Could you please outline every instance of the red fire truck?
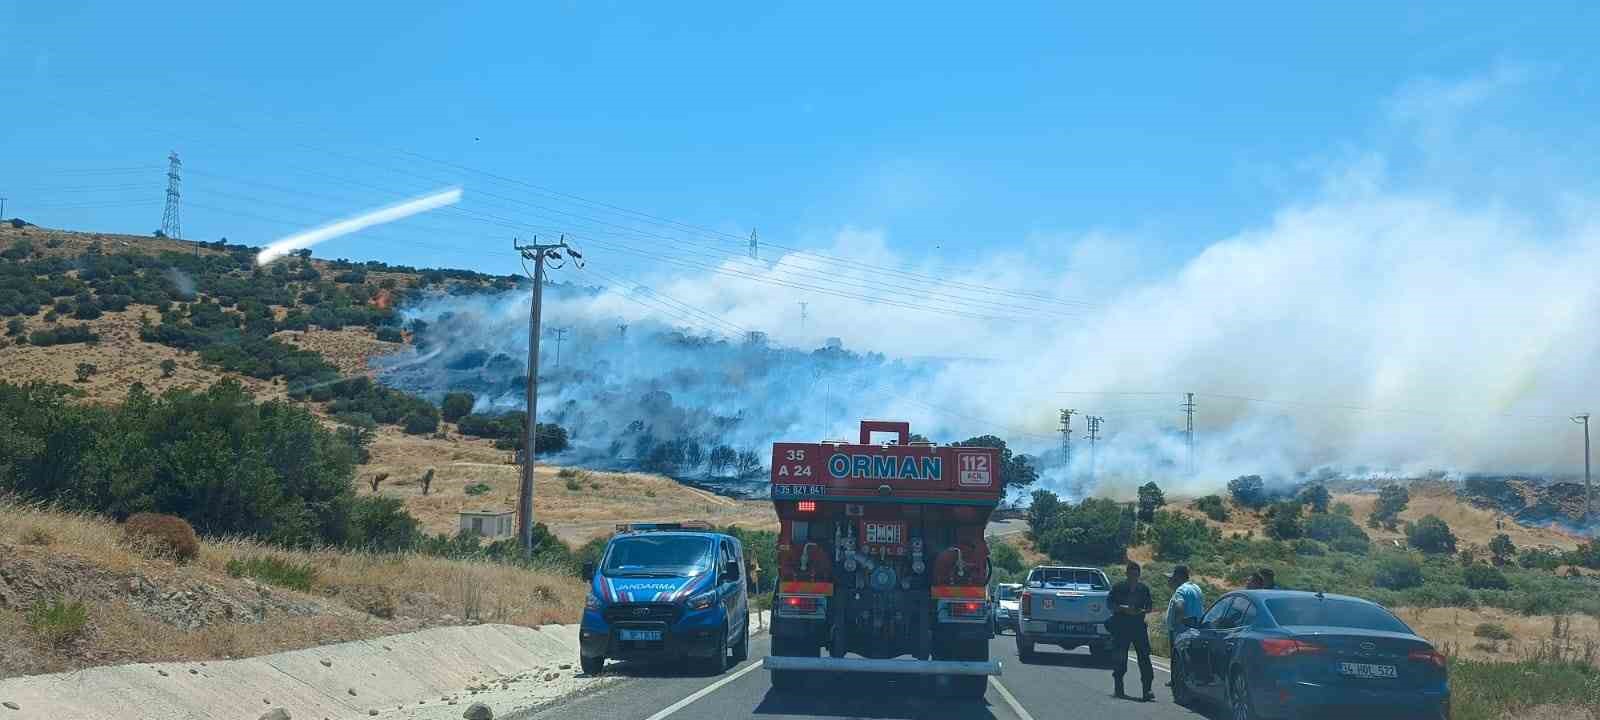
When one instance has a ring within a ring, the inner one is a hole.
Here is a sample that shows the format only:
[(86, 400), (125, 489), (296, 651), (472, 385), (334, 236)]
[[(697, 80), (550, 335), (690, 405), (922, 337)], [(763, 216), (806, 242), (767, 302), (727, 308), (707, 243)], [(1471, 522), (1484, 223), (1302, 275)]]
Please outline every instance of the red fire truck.
[[(775, 443), (771, 462), (772, 496), (780, 521), (778, 581), (773, 606), (771, 655), (764, 660), (775, 688), (786, 689), (803, 682), (807, 673), (822, 671), (901, 673), (934, 676), (937, 684), (960, 696), (982, 696), (989, 675), (1000, 675), (1000, 663), (989, 660), (988, 548), (984, 539), (985, 526), (1004, 493), (997, 449), (911, 443), (908, 422), (862, 421), (859, 442)], [(873, 433), (895, 433), (897, 442), (873, 444)]]

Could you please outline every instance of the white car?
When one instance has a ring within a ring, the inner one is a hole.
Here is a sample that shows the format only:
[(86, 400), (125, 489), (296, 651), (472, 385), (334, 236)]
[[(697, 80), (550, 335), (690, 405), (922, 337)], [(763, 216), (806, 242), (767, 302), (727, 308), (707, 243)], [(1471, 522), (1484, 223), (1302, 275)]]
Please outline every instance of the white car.
[(1014, 583), (998, 583), (991, 591), (991, 605), (993, 609), (993, 627), (997, 634), (1006, 629), (1016, 632), (1019, 613), (1019, 603), (1023, 585)]

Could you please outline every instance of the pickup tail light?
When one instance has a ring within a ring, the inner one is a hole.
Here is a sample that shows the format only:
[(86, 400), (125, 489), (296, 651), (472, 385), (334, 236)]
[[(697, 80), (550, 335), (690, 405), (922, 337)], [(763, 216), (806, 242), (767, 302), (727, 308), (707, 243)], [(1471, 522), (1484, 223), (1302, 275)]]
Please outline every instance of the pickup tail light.
[(1031, 616), (1031, 593), (1023, 592), (1019, 601), (1019, 612), (1023, 617)]
[(1285, 657), (1303, 654), (1317, 654), (1326, 650), (1323, 646), (1290, 638), (1265, 638), (1259, 642), (1264, 655), (1270, 657)]
[(1415, 662), (1427, 663), (1443, 670), (1447, 666), (1447, 661), (1444, 655), (1432, 649), (1420, 649), (1411, 651), (1408, 655), (1408, 660)]

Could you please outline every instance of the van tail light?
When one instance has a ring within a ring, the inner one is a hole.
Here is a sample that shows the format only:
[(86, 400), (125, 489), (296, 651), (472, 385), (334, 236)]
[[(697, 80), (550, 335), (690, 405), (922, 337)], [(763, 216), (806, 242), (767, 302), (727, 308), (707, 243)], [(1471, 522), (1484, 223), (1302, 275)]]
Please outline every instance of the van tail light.
[(1444, 669), (1447, 664), (1445, 656), (1433, 649), (1412, 650), (1408, 655), (1408, 660), (1418, 662), (1430, 664), (1440, 669)]
[(1325, 647), (1319, 645), (1290, 638), (1265, 638), (1259, 642), (1264, 655), (1270, 657), (1285, 657), (1303, 654), (1316, 654), (1325, 651)]
[(1019, 601), (1019, 613), (1025, 617), (1031, 616), (1031, 593), (1023, 592)]

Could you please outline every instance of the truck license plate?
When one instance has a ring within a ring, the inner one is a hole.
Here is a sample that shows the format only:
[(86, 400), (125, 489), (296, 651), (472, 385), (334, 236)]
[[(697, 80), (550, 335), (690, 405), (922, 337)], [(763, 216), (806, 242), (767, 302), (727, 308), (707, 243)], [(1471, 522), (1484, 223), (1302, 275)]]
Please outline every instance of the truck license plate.
[(662, 638), (662, 631), (658, 630), (637, 630), (621, 629), (619, 632), (619, 638), (623, 641), (660, 641)]
[(903, 524), (896, 522), (866, 522), (865, 527), (866, 543), (885, 544), (901, 544), (903, 535)]
[(1340, 667), (1340, 673), (1347, 676), (1364, 678), (1397, 679), (1397, 668), (1392, 665), (1385, 665), (1362, 663), (1341, 662)]
[(1094, 634), (1094, 626), (1089, 624), (1083, 624), (1069, 623), (1063, 625), (1063, 632), (1071, 634)]

